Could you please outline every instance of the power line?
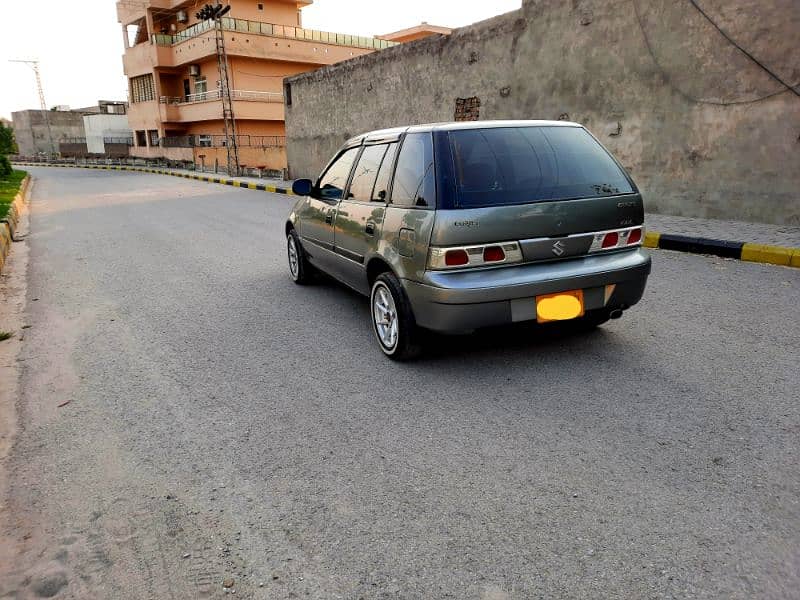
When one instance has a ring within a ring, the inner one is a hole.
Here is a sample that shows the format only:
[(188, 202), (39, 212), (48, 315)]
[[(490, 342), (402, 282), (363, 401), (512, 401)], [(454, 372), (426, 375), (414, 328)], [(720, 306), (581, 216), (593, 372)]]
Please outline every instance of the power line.
[(650, 57), (658, 69), (665, 81), (675, 92), (688, 101), (699, 104), (703, 104), (717, 106), (724, 106), (745, 105), (760, 102), (784, 93), (789, 89), (793, 91), (793, 88), (788, 86), (774, 92), (755, 98), (746, 100), (720, 101), (709, 100), (693, 97), (682, 89), (673, 81), (671, 76), (661, 64), (656, 55), (651, 42), (644, 25), (637, 0), (631, 0), (638, 25), (644, 41), (645, 46)]
[(800, 98), (800, 92), (797, 91), (794, 86), (788, 84), (784, 80), (735, 41), (699, 6), (696, 0), (688, 0), (692, 5), (725, 39), (745, 55), (753, 62), (770, 75), (774, 79), (783, 85)]

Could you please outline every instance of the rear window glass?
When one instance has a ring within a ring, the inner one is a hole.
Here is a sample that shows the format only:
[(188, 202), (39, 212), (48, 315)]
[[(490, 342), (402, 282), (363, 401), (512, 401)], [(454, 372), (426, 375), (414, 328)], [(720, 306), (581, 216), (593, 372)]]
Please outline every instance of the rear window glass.
[(494, 128), (453, 131), (449, 134), (456, 172), (458, 203), (459, 207), (478, 207), (517, 204), (541, 201), (602, 196), (633, 193), (632, 187), (626, 176), (606, 151), (582, 128), (574, 127), (538, 127)]

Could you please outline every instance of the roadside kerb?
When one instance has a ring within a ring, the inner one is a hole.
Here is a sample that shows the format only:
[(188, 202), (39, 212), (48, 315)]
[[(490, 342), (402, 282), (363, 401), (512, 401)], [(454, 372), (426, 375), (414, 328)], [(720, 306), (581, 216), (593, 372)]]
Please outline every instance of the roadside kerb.
[(774, 246), (745, 242), (713, 239), (661, 233), (647, 230), (644, 242), (645, 247), (692, 253), (712, 255), (752, 262), (763, 263), (800, 268), (800, 248)]
[[(755, 243), (712, 239), (647, 231), (644, 242), (645, 247), (700, 254), (705, 254), (753, 262), (800, 268), (800, 248), (764, 245)], [(22, 166), (35, 167), (39, 166), (81, 168), (105, 170), (130, 171), (168, 175), (247, 189), (290, 195), (294, 195), (291, 189), (239, 180), (155, 168), (111, 165), (87, 165), (28, 163), (13, 163)]]
[(36, 163), (14, 162), (15, 166), (38, 167), (51, 167), (74, 168), (101, 170), (128, 171), (167, 175), (200, 181), (225, 185), (241, 188), (287, 195), (293, 195), (292, 189), (287, 188), (233, 179), (225, 177), (195, 174), (190, 172), (175, 171), (166, 169), (160, 169), (149, 167), (140, 167), (120, 165), (85, 165)]
[(27, 175), (22, 181), (13, 202), (9, 208), (8, 214), (0, 222), (0, 272), (2, 272), (7, 257), (10, 252), (12, 242), (15, 241), (15, 235), (18, 225), (20, 216), (23, 206), (28, 200), (28, 194), (30, 190), (31, 176)]

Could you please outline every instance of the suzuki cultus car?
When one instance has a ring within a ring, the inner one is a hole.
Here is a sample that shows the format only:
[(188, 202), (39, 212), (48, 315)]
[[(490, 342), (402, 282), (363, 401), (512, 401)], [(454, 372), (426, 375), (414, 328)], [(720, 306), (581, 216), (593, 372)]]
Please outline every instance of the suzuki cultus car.
[(464, 332), (490, 326), (527, 321), (546, 323), (572, 320), (589, 328), (621, 315), (641, 299), (652, 263), (642, 248), (644, 214), (641, 194), (625, 170), (585, 128), (576, 123), (539, 121), (487, 121), (414, 126), (371, 132), (353, 138), (334, 156), (317, 181), (296, 180), (292, 188), (299, 198), (285, 225), (290, 275), (297, 284), (306, 284), (315, 270), (323, 271), (370, 298), (372, 325), (379, 347), (388, 357), (402, 361), (420, 352), (420, 328), (443, 332)]

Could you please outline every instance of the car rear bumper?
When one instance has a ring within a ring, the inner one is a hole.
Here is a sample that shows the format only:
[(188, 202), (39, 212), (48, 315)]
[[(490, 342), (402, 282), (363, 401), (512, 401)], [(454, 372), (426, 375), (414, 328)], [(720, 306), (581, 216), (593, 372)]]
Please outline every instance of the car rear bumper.
[(604, 309), (608, 310), (629, 308), (641, 299), (651, 267), (651, 259), (642, 249), (559, 261), (482, 270), (458, 271), (427, 271), (422, 282), (404, 280), (403, 284), (409, 297), (418, 326), (439, 331), (460, 331), (536, 319), (536, 296), (577, 289), (583, 290), (585, 311)]

